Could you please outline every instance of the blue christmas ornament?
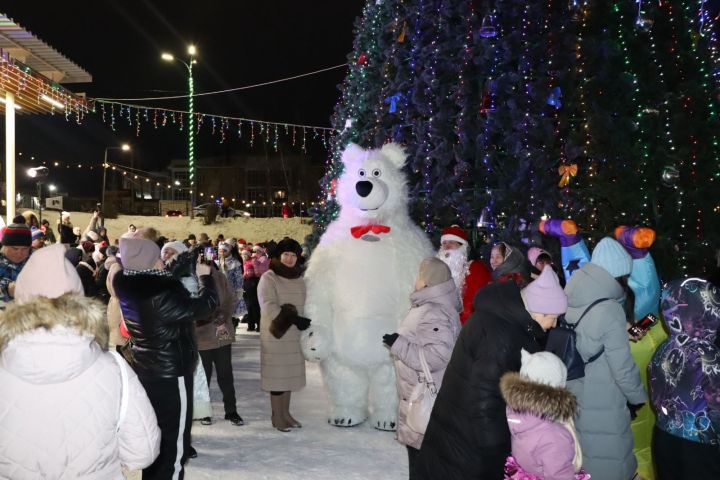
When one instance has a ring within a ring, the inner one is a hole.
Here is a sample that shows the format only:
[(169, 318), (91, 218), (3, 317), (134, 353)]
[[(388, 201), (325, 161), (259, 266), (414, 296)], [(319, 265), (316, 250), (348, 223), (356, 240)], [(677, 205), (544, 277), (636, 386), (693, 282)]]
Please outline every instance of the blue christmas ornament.
[(481, 26), (479, 30), (479, 35), (484, 38), (491, 38), (497, 36), (497, 31), (494, 24), (494, 17), (488, 14), (484, 16), (482, 22)]
[(397, 103), (402, 99), (402, 95), (400, 93), (396, 93), (396, 94), (386, 98), (384, 102), (385, 104), (389, 104), (390, 105), (389, 110), (390, 113), (395, 113), (397, 110)]
[(547, 104), (553, 106), (557, 109), (559, 109), (563, 106), (561, 101), (562, 95), (561, 88), (558, 86), (553, 88), (548, 96)]

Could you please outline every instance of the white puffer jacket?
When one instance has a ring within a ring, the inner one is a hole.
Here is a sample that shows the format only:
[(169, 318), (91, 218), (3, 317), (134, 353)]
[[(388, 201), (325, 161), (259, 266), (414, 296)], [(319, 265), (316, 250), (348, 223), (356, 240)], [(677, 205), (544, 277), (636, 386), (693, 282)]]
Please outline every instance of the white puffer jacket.
[(3, 350), (0, 362), (0, 479), (22, 480), (27, 479), (122, 479), (121, 463), (131, 469), (139, 469), (149, 466), (159, 454), (160, 433), (154, 411), (143, 388), (132, 369), (127, 369), (129, 382), (127, 412), (118, 432), (116, 428), (119, 416), (122, 384), (119, 365), (111, 354), (102, 350), (92, 335), (75, 331), (62, 326), (55, 326), (50, 330), (40, 328), (20, 333), (10, 340)]

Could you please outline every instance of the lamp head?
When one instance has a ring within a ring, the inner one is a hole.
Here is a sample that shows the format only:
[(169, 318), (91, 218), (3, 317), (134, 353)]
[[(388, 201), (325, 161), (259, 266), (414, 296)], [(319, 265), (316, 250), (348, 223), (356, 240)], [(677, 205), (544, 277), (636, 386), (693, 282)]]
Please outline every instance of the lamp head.
[(31, 178), (42, 178), (47, 176), (50, 170), (46, 167), (42, 166), (40, 167), (29, 168), (27, 171), (27, 175)]
[(121, 149), (124, 151), (129, 151), (131, 149), (130, 145), (125, 143), (126, 144), (122, 144)]
[(189, 45), (188, 50), (188, 54), (192, 56), (196, 55), (197, 54), (197, 50), (195, 46), (193, 45)]
[(172, 54), (166, 53), (162, 53), (161, 58), (166, 61), (172, 61), (174, 60), (174, 56)]

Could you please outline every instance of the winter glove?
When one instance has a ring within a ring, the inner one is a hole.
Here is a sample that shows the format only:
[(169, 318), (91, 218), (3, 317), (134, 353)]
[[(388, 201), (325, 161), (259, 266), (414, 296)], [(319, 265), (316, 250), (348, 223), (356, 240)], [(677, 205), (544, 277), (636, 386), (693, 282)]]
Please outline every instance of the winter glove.
[(270, 333), (277, 339), (281, 338), (295, 321), (298, 316), (296, 307), (291, 304), (283, 304), (279, 313), (271, 322), (269, 329)]
[(383, 335), (383, 343), (387, 345), (388, 347), (392, 347), (392, 346), (399, 336), (399, 334), (397, 333), (393, 333), (391, 334), (387, 334)]
[(294, 320), (293, 321), (294, 325), (301, 331), (305, 330), (310, 326), (311, 320), (311, 319), (304, 317), (300, 316), (296, 316)]
[(644, 403), (638, 404), (631, 404), (627, 401), (627, 406), (630, 411), (631, 416), (631, 420), (634, 420), (637, 416), (637, 411), (645, 405)]

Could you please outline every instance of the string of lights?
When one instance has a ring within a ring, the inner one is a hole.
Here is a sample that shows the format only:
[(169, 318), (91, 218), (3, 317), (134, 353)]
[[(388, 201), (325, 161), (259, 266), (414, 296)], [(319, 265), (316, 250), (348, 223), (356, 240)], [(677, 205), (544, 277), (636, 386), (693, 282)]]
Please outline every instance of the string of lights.
[(154, 130), (172, 123), (181, 131), (193, 123), (191, 119), (196, 123), (196, 133), (200, 133), (204, 124), (209, 122), (211, 126), (211, 132), (213, 136), (219, 135), (221, 144), (227, 139), (226, 135), (232, 124), (237, 130), (238, 138), (243, 138), (243, 128), (250, 127), (249, 144), (254, 147), (256, 132), (256, 127), (267, 145), (272, 143), (274, 150), (278, 151), (279, 147), (280, 133), (284, 131), (285, 136), (291, 139), (293, 147), (297, 144), (298, 129), (302, 135), (301, 150), (307, 152), (308, 131), (314, 140), (319, 140), (326, 149), (328, 145), (329, 135), (333, 132), (334, 128), (308, 125), (274, 122), (240, 117), (226, 116), (196, 112), (191, 117), (188, 111), (183, 110), (144, 106), (119, 102), (95, 101), (95, 111), (99, 111), (103, 122), (110, 125), (112, 130), (116, 131), (116, 125), (119, 120), (126, 119), (129, 126), (136, 126), (136, 136), (140, 135), (142, 124), (146, 124)]
[[(617, 15), (616, 30), (615, 34), (622, 54), (625, 74), (632, 79), (632, 87), (631, 102), (634, 106), (635, 114), (635, 122), (637, 133), (636, 143), (639, 147), (640, 155), (638, 173), (641, 183), (641, 195), (643, 195), (642, 210), (638, 212), (643, 223), (650, 224), (649, 211), (649, 189), (647, 172), (650, 155), (648, 142), (646, 138), (647, 118), (643, 107), (639, 103), (640, 84), (637, 73), (633, 70), (632, 65), (634, 61), (631, 57), (626, 36), (624, 31), (628, 22), (619, 2), (613, 4), (612, 11)], [(637, 18), (629, 28), (634, 31), (636, 36), (643, 33), (637, 26)], [(651, 52), (651, 57), (657, 66), (657, 55)], [(655, 50), (654, 41), (651, 37), (650, 42), (651, 51)], [(660, 80), (664, 77), (659, 75)], [(652, 32), (648, 32), (652, 37)]]
[[(394, 40), (399, 36), (400, 8), (400, 2), (396, 2), (394, 6), (393, 18), (391, 30), (391, 54), (386, 56), (382, 69), (382, 85), (380, 89), (380, 94), (376, 100), (374, 128), (374, 135), (376, 136), (381, 132), (383, 125), (382, 121), (387, 111), (399, 115), (403, 113), (397, 109), (402, 108), (402, 102), (399, 101), (401, 96), (398, 93), (390, 92), (389, 88), (391, 84), (391, 73), (393, 69), (392, 63), (395, 58), (398, 43)], [(379, 9), (388, 8), (384, 2), (378, 5)]]
[(490, 156), (498, 150), (496, 148), (490, 149), (490, 134), (494, 116), (492, 114), (496, 109), (496, 95), (495, 88), (496, 74), (501, 52), (500, 39), (503, 33), (501, 22), (494, 20), (498, 18), (497, 12), (494, 10), (484, 17), (491, 22), (495, 22), (495, 25), (491, 25), (495, 30), (490, 29), (484, 38), (488, 49), (492, 50), (492, 60), (490, 64), (488, 77), (484, 85), (482, 103), (480, 112), (485, 114), (483, 125), (482, 144), (484, 173), (483, 178), (483, 187), (489, 202), (492, 202), (490, 186), (490, 179), (493, 173), (493, 168)]
[(87, 101), (83, 98), (75, 95), (57, 84), (52, 84), (27, 66), (3, 53), (0, 57), (0, 90), (14, 92), (16, 97), (25, 100), (16, 102), (15, 109), (21, 112), (28, 111), (34, 113), (42, 113), (50, 110), (50, 114), (63, 113), (68, 121), (73, 115), (77, 123), (80, 123), (89, 110)]
[[(458, 73), (459, 86), (456, 91), (455, 102), (459, 109), (458, 118), (455, 124), (455, 147), (457, 160), (454, 171), (454, 176), (460, 194), (466, 189), (466, 182), (472, 174), (472, 170), (469, 164), (465, 159), (469, 157), (469, 152), (465, 152), (463, 144), (467, 136), (467, 123), (472, 121), (477, 114), (477, 106), (469, 101), (469, 87), (466, 78), (471, 77), (470, 66), (473, 54), (473, 35), (476, 18), (472, 0), (465, 3), (467, 10), (464, 14), (466, 31), (462, 47), (462, 63)], [(458, 198), (461, 202), (466, 203), (465, 197), (462, 195)], [(455, 210), (459, 210), (458, 205), (452, 205)]]
[(341, 68), (348, 66), (348, 63), (341, 64), (321, 69), (306, 73), (260, 83), (238, 87), (201, 93), (194, 93), (191, 95), (180, 95), (152, 97), (126, 98), (121, 98), (99, 97), (91, 99), (93, 101), (115, 101), (119, 102), (140, 101), (150, 101), (180, 99), (186, 99), (192, 96), (194, 98), (229, 93), (261, 87), (280, 83), (310, 76)]

